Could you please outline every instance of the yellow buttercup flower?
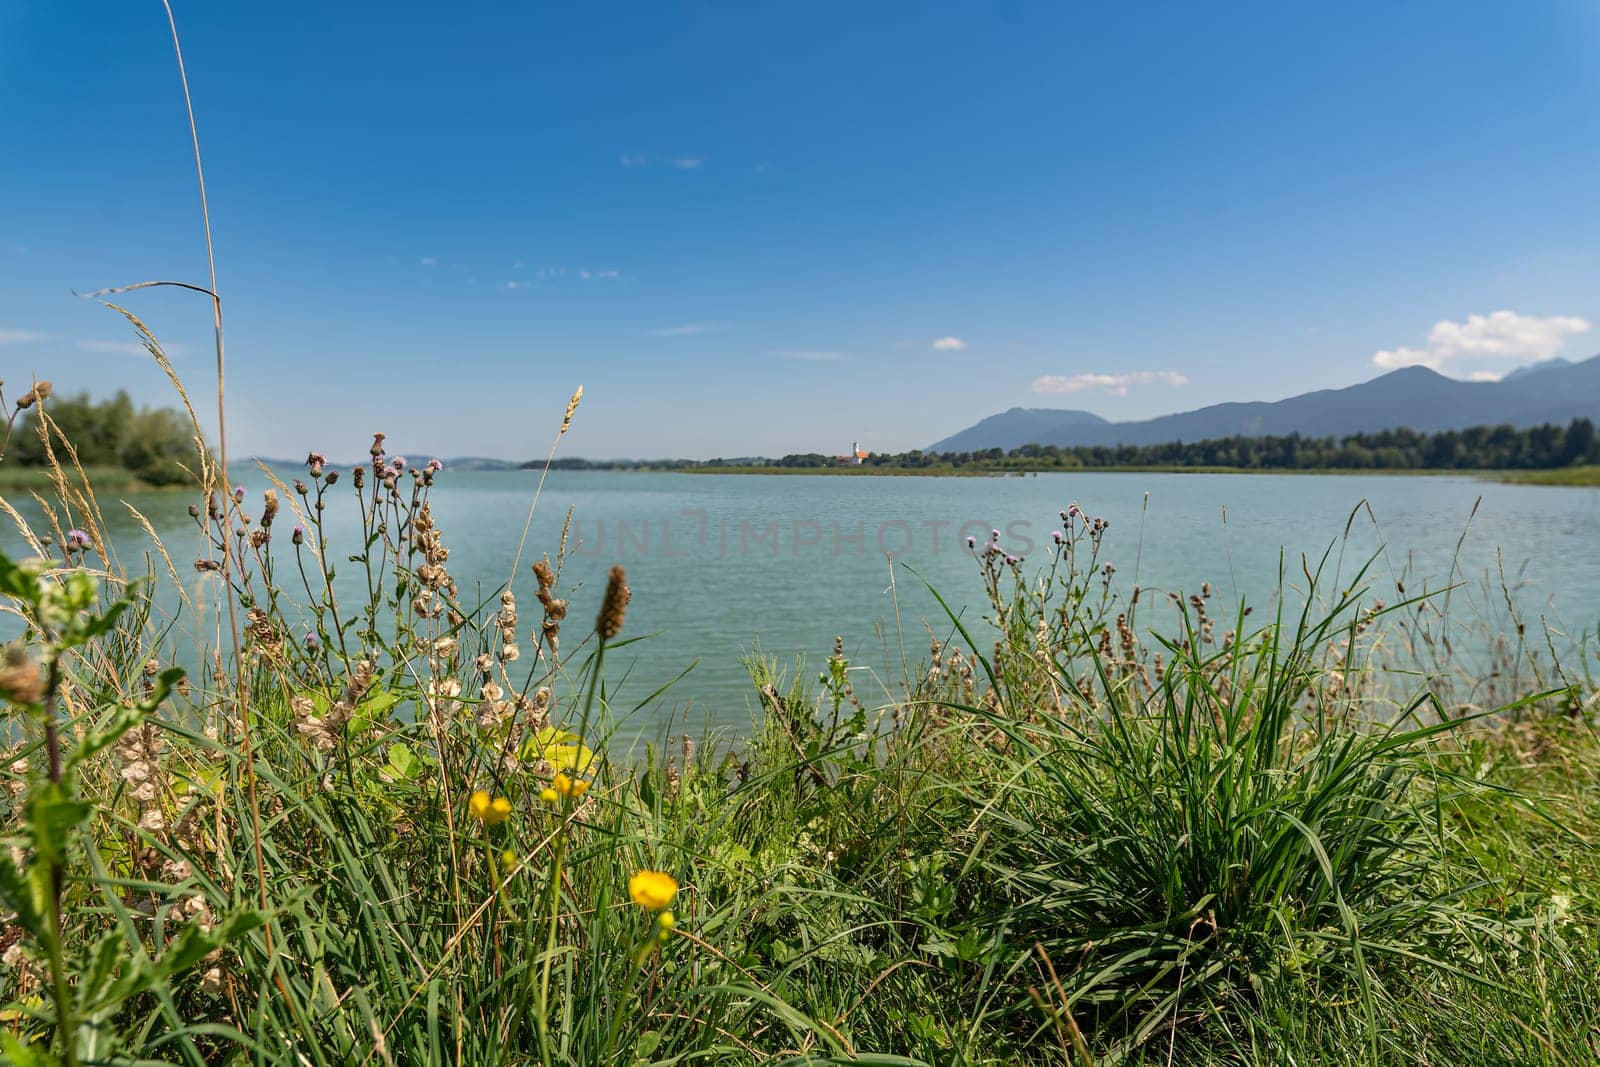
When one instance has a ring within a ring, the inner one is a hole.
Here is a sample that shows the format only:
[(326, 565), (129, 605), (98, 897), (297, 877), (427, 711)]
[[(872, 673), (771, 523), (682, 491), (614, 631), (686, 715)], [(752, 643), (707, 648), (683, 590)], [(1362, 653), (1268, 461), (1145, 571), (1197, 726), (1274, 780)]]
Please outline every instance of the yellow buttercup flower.
[(678, 889), (678, 882), (668, 873), (651, 870), (642, 870), (633, 875), (629, 882), (629, 892), (632, 899), (636, 904), (650, 911), (663, 911), (669, 906)]
[(551, 787), (557, 794), (574, 799), (578, 799), (585, 793), (591, 784), (586, 780), (581, 778), (573, 778), (562, 772), (558, 772), (552, 779)]
[(541, 792), (540, 796), (542, 801), (552, 805), (558, 803), (560, 799), (559, 795), (553, 788), (545, 787)]
[(481, 790), (472, 794), (469, 803), (469, 809), (472, 814), (487, 826), (493, 826), (504, 822), (510, 817), (512, 809), (510, 801), (504, 797), (491, 798), (489, 793)]

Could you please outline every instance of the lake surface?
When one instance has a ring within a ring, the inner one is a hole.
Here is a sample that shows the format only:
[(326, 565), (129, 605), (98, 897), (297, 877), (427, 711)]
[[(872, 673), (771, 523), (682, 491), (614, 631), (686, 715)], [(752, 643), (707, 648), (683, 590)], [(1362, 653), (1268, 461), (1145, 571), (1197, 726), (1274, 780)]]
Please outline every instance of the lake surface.
[[(973, 619), (980, 613), (982, 586), (964, 539), (999, 528), (1008, 549), (1042, 564), (1060, 510), (1072, 503), (1111, 521), (1103, 557), (1116, 565), (1119, 585), (1192, 592), (1208, 580), (1220, 600), (1211, 613), (1224, 616), (1240, 596), (1264, 609), (1275, 593), (1281, 549), (1294, 584), (1302, 586), (1299, 556), (1319, 557), (1332, 545), (1344, 581), (1377, 552), (1377, 594), (1392, 602), (1396, 576), (1414, 593), (1443, 587), (1452, 576), (1465, 581), (1456, 611), (1503, 617), (1499, 593), (1485, 594), (1480, 581), (1502, 561), (1518, 608), (1574, 633), (1594, 627), (1600, 614), (1600, 490), (1503, 485), (1466, 478), (1423, 476), (1308, 476), (1103, 473), (981, 478), (709, 475), (553, 471), (545, 483), (517, 582), (524, 632), (539, 621), (529, 566), (545, 552), (555, 555), (569, 507), (573, 519), (563, 586), (574, 587), (566, 636), (570, 648), (589, 627), (610, 565), (625, 564), (634, 595), (624, 634), (658, 633), (608, 659), (608, 677), (621, 683), (621, 696), (641, 699), (695, 663), (654, 711), (633, 721), (630, 732), (655, 733), (668, 715), (694, 729), (715, 723), (737, 730), (749, 723), (754, 700), (740, 658), (758, 651), (790, 663), (802, 653), (813, 676), (840, 635), (856, 668), (855, 689), (870, 702), (900, 675), (901, 641), (912, 665), (928, 653), (927, 619), (942, 636), (951, 627), (910, 566)], [(535, 472), (443, 472), (433, 492), (435, 518), (453, 552), (449, 566), (465, 597), (476, 588), (491, 592), (507, 579), (536, 478)], [(187, 584), (203, 580), (188, 570), (199, 544), (183, 493), (127, 494), (161, 531)], [(103, 503), (123, 565), (137, 571), (149, 540), (109, 493)], [(327, 507), (337, 561), (353, 550), (356, 516), (347, 474)], [(239, 473), (253, 507), (267, 483), (258, 471)], [(279, 520), (278, 552), (288, 552), (288, 511)]]

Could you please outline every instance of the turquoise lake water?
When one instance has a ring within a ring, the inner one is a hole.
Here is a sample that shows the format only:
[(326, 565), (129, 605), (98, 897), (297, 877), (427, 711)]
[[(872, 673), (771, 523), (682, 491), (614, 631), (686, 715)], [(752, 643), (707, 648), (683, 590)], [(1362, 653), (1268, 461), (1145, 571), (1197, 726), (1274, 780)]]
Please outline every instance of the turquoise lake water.
[[(912, 664), (928, 652), (927, 619), (942, 636), (950, 627), (912, 569), (975, 617), (983, 591), (964, 537), (1001, 529), (1003, 545), (1032, 561), (1042, 561), (1060, 510), (1072, 503), (1111, 521), (1103, 558), (1115, 564), (1120, 585), (1191, 592), (1210, 581), (1221, 604), (1271, 602), (1282, 552), (1295, 585), (1301, 585), (1299, 556), (1318, 558), (1333, 544), (1344, 580), (1376, 552), (1375, 591), (1393, 601), (1396, 577), (1413, 593), (1440, 588), (1455, 574), (1461, 617), (1504, 616), (1500, 593), (1485, 593), (1481, 579), (1503, 567), (1519, 610), (1571, 633), (1594, 628), (1600, 617), (1600, 490), (1502, 485), (1469, 478), (1421, 476), (1307, 476), (1108, 473), (979, 478), (704, 475), (553, 471), (545, 484), (517, 580), (524, 632), (538, 622), (529, 565), (545, 552), (554, 554), (570, 507), (572, 531), (564, 580), (573, 604), (566, 632), (569, 648), (591, 624), (608, 567), (624, 564), (634, 593), (625, 633), (657, 635), (608, 659), (608, 677), (619, 683), (621, 708), (694, 666), (631, 730), (654, 733), (668, 715), (694, 729), (714, 722), (737, 730), (749, 722), (754, 701), (740, 657), (758, 650), (788, 662), (803, 653), (813, 675), (841, 635), (856, 668), (855, 689), (868, 701), (899, 677), (901, 641)], [(536, 478), (534, 472), (444, 472), (433, 492), (434, 516), (453, 552), (449, 565), (465, 596), (476, 588), (491, 592), (506, 580)], [(200, 544), (181, 493), (127, 495), (157, 526), (182, 569)], [(123, 565), (138, 569), (147, 538), (109, 493), (103, 503)], [(357, 516), (346, 476), (327, 508), (338, 560), (352, 550)], [(239, 473), (254, 505), (267, 483), (258, 472)], [(287, 552), (289, 516), (279, 519), (277, 551)], [(186, 618), (183, 628), (215, 629), (215, 619)], [(183, 569), (185, 583), (206, 581)]]

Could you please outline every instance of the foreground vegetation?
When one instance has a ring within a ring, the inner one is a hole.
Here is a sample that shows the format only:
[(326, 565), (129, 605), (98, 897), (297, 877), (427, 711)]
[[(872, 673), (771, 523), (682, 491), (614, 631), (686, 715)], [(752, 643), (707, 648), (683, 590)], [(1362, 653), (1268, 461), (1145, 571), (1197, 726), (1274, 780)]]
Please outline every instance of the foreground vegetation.
[[(13, 1064), (141, 1062), (294, 1064), (1207, 1063), (1580, 1064), (1600, 1058), (1600, 754), (1591, 648), (1554, 662), (1526, 632), (1499, 642), (1485, 672), (1467, 673), (1449, 651), (1446, 608), (1430, 598), (1382, 605), (1366, 581), (1304, 568), (1305, 598), (1286, 597), (1265, 620), (1239, 605), (1219, 613), (1207, 585), (1188, 596), (1123, 595), (1098, 555), (1105, 524), (1069, 507), (1049, 557), (1024, 563), (997, 541), (973, 547), (979, 615), (955, 611), (931, 633), (925, 660), (870, 698), (841, 646), (816, 676), (751, 662), (759, 720), (747, 738), (664, 738), (640, 762), (612, 758), (606, 655), (626, 643), (626, 575), (578, 605), (563, 587), (560, 545), (533, 565), (535, 620), (509, 588), (475, 601), (457, 588), (429, 502), (440, 472), (391, 460), (378, 437), (368, 464), (338, 471), (314, 453), (301, 477), (249, 502), (242, 490), (197, 500), (201, 592), (183, 590), (166, 546), (151, 545), (155, 579), (116, 573), (86, 486), (55, 500), (56, 531), (22, 531), (35, 558), (0, 564), (0, 592), (27, 629), (0, 669), (12, 748), (0, 765), (3, 1051)], [(222, 630), (221, 646), (163, 616), (155, 580)], [(330, 508), (360, 509), (361, 541), (330, 544), (322, 518)], [(366, 574), (364, 600), (341, 600), (335, 567)], [(183, 677), (178, 660), (212, 663), (205, 676)]]

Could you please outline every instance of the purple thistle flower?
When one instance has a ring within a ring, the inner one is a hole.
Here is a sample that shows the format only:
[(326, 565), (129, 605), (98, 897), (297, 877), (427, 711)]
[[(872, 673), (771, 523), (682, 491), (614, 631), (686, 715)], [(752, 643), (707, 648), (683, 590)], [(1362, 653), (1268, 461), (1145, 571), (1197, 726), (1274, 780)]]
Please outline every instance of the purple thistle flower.
[(306, 461), (308, 466), (325, 466), (328, 461), (326, 455), (319, 452), (310, 452)]
[(969, 535), (966, 539), (967, 547), (971, 549), (975, 548), (976, 542), (976, 538)]
[(436, 458), (431, 460), (427, 463), (426, 468), (429, 472), (437, 473), (443, 469), (443, 463), (438, 459)]
[(303, 525), (298, 524), (293, 527), (292, 534), (292, 543), (296, 545), (302, 544), (304, 539), (305, 529)]
[(65, 538), (67, 550), (83, 550), (92, 546), (92, 538), (83, 530), (74, 528), (66, 533)]
[(1064, 542), (1064, 536), (1062, 532), (1058, 530), (1059, 531), (1053, 531), (1053, 538), (1055, 542), (1059, 544)]
[(236, 501), (242, 502), (246, 494), (245, 486), (240, 485), (236, 485), (233, 490), (233, 495)]
[(397, 473), (401, 471), (406, 467), (407, 463), (406, 459), (402, 456), (397, 456), (391, 458), (390, 462), (393, 468)]

